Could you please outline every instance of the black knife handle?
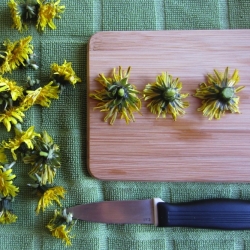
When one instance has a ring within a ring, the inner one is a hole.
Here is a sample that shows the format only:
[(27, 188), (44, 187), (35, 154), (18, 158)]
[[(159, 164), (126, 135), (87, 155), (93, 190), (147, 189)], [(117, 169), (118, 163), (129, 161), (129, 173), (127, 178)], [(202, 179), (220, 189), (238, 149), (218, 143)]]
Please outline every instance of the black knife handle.
[(180, 203), (171, 203), (160, 202), (157, 204), (158, 218), (158, 227), (186, 227), (203, 228), (224, 229), (237, 230), (250, 229), (250, 201), (235, 199), (209, 199), (207, 200), (203, 200), (190, 202)]

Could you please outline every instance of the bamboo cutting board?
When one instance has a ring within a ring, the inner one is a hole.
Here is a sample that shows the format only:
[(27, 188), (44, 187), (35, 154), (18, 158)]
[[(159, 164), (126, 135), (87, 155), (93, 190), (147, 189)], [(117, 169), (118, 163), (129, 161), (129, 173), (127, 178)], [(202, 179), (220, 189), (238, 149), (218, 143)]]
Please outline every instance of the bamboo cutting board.
[[(95, 80), (99, 73), (104, 73), (106, 77), (111, 74), (113, 68), (120, 66), (124, 69), (131, 65), (130, 83), (136, 85), (138, 90), (142, 91), (147, 83), (151, 83), (155, 81), (156, 76), (166, 71), (175, 78), (179, 77), (183, 85), (182, 92), (191, 94), (185, 100), (189, 101), (190, 107), (186, 109), (186, 115), (174, 121), (170, 117), (157, 119), (146, 107), (146, 102), (142, 100), (142, 115), (135, 113), (136, 122), (126, 125), (125, 121), (118, 118), (113, 126), (103, 122), (105, 113), (93, 109), (98, 102), (88, 97), (88, 170), (96, 178), (106, 180), (170, 181), (202, 181), (249, 182), (250, 176), (250, 30), (198, 30), (196, 31), (184, 31), (98, 32), (90, 38), (88, 49), (88, 94), (103, 87)], [(200, 83), (206, 81), (206, 75), (216, 69), (223, 72), (228, 65), (230, 74), (237, 68), (241, 79), (238, 86), (247, 86), (239, 93), (241, 114), (227, 114), (220, 120), (214, 120), (210, 121), (196, 110), (201, 104), (200, 100), (192, 96)]]

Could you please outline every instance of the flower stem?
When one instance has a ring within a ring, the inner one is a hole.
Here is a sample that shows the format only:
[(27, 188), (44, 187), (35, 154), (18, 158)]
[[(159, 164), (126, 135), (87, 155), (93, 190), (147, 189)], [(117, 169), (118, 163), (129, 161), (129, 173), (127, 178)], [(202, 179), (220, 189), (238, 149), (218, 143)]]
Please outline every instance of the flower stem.
[(118, 91), (118, 95), (121, 97), (123, 97), (125, 92), (123, 88), (120, 88)]
[(231, 99), (234, 95), (234, 89), (230, 87), (227, 87), (223, 89), (221, 93), (223, 99)]
[(172, 88), (168, 88), (164, 93), (164, 97), (165, 99), (170, 101), (174, 99), (176, 92), (176, 90)]
[(48, 155), (48, 153), (46, 152), (42, 151), (38, 154), (41, 156), (47, 157)]

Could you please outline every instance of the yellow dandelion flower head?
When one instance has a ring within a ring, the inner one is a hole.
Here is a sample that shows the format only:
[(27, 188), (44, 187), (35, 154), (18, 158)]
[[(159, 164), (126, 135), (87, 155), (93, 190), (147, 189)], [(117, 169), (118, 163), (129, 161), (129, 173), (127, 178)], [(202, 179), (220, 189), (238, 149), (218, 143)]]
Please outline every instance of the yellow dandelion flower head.
[[(69, 235), (70, 232), (74, 224), (73, 220), (72, 222), (72, 215), (67, 215), (66, 211), (64, 208), (63, 212), (55, 210), (54, 214), (54, 218), (51, 219), (49, 223), (46, 227), (51, 231), (52, 235), (53, 236), (59, 239), (63, 239), (61, 240), (66, 242), (64, 243), (68, 246), (71, 245), (71, 239), (74, 238), (73, 236)], [(69, 220), (68, 221), (69, 216), (71, 219)]]
[(19, 188), (13, 185), (13, 179), (17, 176), (13, 174), (12, 175), (12, 170), (11, 168), (6, 170), (3, 166), (0, 166), (0, 192), (4, 197), (8, 196), (15, 197), (19, 191)]
[(14, 139), (9, 139), (9, 142), (5, 142), (5, 141), (2, 143), (3, 147), (7, 149), (10, 149), (14, 160), (17, 160), (17, 156), (15, 151), (25, 144), (28, 147), (26, 148), (33, 149), (34, 147), (34, 141), (35, 137), (40, 137), (40, 134), (39, 134), (34, 131), (35, 127), (33, 126), (29, 127), (26, 131), (22, 131), (19, 127), (20, 126), (16, 126), (15, 131), (16, 135), (15, 135)]
[(188, 93), (184, 94), (181, 93), (182, 85), (178, 78), (175, 79), (170, 75), (166, 72), (156, 77), (156, 82), (152, 83), (146, 85), (143, 91), (145, 100), (151, 100), (147, 106), (154, 115), (155, 113), (158, 117), (162, 116), (164, 119), (168, 113), (172, 115), (173, 120), (176, 120), (178, 116), (186, 114), (185, 113), (184, 109), (188, 107), (189, 103), (181, 100), (185, 98), (189, 95)]
[(10, 2), (8, 4), (9, 7), (11, 12), (11, 16), (13, 21), (13, 26), (11, 26), (21, 32), (28, 27), (22, 22), (22, 19), (21, 14), (22, 16), (21, 10), (19, 5), (20, 3), (20, 1), (10, 0)]
[(81, 80), (76, 74), (71, 65), (71, 62), (63, 61), (65, 62), (61, 65), (56, 64), (58, 63), (54, 63), (51, 65), (52, 77), (58, 84), (66, 85), (64, 84), (70, 84), (74, 86), (77, 82), (81, 82)]
[(56, 29), (56, 26), (54, 22), (53, 21), (54, 18), (60, 18), (60, 16), (59, 14), (64, 12), (65, 6), (60, 6), (60, 0), (54, 1), (56, 0), (51, 0), (50, 2), (46, 2), (46, 0), (37, 0), (38, 5), (39, 3), (38, 19), (36, 27), (40, 30), (43, 31), (47, 25), (52, 29)]
[(3, 224), (10, 224), (16, 222), (17, 218), (17, 216), (11, 212), (7, 210), (3, 210), (5, 211), (1, 211), (0, 214), (0, 223)]
[(17, 107), (13, 106), (8, 109), (4, 110), (4, 112), (0, 114), (0, 122), (2, 122), (5, 126), (8, 132), (11, 130), (11, 124), (17, 124), (19, 122), (23, 122), (23, 117), (25, 116), (23, 112), (24, 110), (24, 108), (20, 106), (21, 107)]
[(31, 164), (33, 167), (31, 171), (29, 173), (30, 176), (34, 176), (38, 175), (39, 176), (38, 183), (44, 185), (48, 184), (52, 184), (57, 170), (61, 166), (60, 159), (60, 149), (58, 145), (54, 143), (53, 144), (53, 139), (50, 137), (46, 131), (45, 130), (40, 138), (36, 138), (36, 141), (34, 149), (33, 149), (31, 154), (28, 154), (23, 157), (23, 162), (26, 164)]
[(15, 101), (19, 98), (23, 96), (23, 88), (19, 86), (17, 86), (16, 82), (2, 77), (1, 75), (0, 78), (0, 96), (1, 98), (1, 93), (9, 92), (13, 101)]
[(115, 121), (117, 116), (120, 113), (120, 118), (125, 120), (127, 124), (132, 121), (135, 121), (133, 113), (136, 112), (140, 113), (141, 101), (137, 94), (141, 93), (136, 89), (136, 87), (128, 82), (130, 66), (127, 71), (123, 71), (121, 67), (119, 67), (118, 74), (116, 73), (116, 69), (114, 68), (112, 76), (107, 78), (101, 73), (96, 80), (104, 87), (101, 91), (97, 90), (93, 93), (90, 94), (90, 97), (99, 101), (96, 108), (100, 109), (101, 112), (107, 112), (107, 115), (103, 118), (106, 123), (109, 119), (112, 126)]
[(55, 186), (57, 187), (52, 187), (47, 189), (42, 195), (39, 201), (36, 209), (36, 213), (40, 213), (38, 212), (42, 209), (43, 211), (49, 206), (53, 204), (53, 200), (54, 201), (60, 206), (61, 206), (60, 198), (64, 198), (64, 193), (65, 195), (66, 191), (63, 187), (59, 186)]
[(27, 93), (26, 97), (25, 97), (22, 105), (27, 106), (25, 107), (30, 107), (35, 104), (40, 105), (44, 107), (50, 107), (51, 101), (50, 99), (58, 99), (60, 90), (58, 85), (54, 86), (53, 85), (53, 81), (42, 87), (40, 87), (35, 90), (27, 90), (26, 93)]
[(208, 74), (208, 78), (207, 82), (200, 84), (199, 88), (196, 89), (194, 96), (202, 100), (202, 106), (197, 110), (203, 112), (203, 115), (209, 118), (209, 120), (216, 119), (220, 119), (224, 115), (226, 111), (230, 111), (232, 113), (240, 113), (239, 108), (239, 102), (240, 98), (236, 94), (242, 90), (246, 86), (241, 86), (237, 88), (235, 87), (240, 79), (237, 68), (230, 77), (228, 73), (230, 69), (227, 67), (224, 72), (225, 73), (220, 73), (216, 70), (214, 70), (214, 75)]
[(5, 41), (3, 46), (6, 46), (7, 57), (6, 55), (5, 63), (1, 66), (0, 71), (1, 73), (5, 73), (5, 72), (14, 70), (20, 66), (21, 65), (25, 66), (25, 60), (29, 60), (29, 55), (33, 54), (33, 47), (30, 43), (33, 37), (29, 36), (14, 42), (9, 41)]

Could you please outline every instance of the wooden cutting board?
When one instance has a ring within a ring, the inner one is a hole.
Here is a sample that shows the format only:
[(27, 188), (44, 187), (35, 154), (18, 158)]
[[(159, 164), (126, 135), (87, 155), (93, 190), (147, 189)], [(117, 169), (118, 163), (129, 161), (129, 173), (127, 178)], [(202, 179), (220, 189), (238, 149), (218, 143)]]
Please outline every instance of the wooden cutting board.
[[(147, 83), (151, 83), (155, 81), (156, 76), (166, 71), (175, 78), (179, 77), (183, 85), (182, 93), (191, 93), (187, 100), (191, 106), (186, 110), (186, 115), (174, 121), (170, 117), (157, 119), (146, 107), (146, 102), (142, 101), (142, 115), (135, 113), (136, 122), (126, 125), (125, 120), (117, 119), (113, 126), (103, 122), (104, 113), (94, 109), (98, 101), (88, 98), (88, 168), (91, 175), (99, 179), (106, 180), (170, 181), (195, 181), (250, 182), (250, 30), (203, 30), (192, 31), (185, 31), (99, 32), (91, 37), (88, 48), (88, 94), (103, 87), (95, 80), (99, 73), (104, 73), (106, 77), (111, 74), (113, 68), (120, 66), (124, 69), (131, 65), (130, 83), (136, 85), (138, 90), (142, 91)], [(228, 65), (230, 74), (237, 68), (241, 79), (238, 86), (247, 86), (239, 93), (241, 114), (227, 114), (220, 120), (214, 120), (210, 121), (196, 110), (201, 104), (200, 100), (192, 96), (200, 83), (206, 81), (206, 75), (216, 69), (223, 72)]]

